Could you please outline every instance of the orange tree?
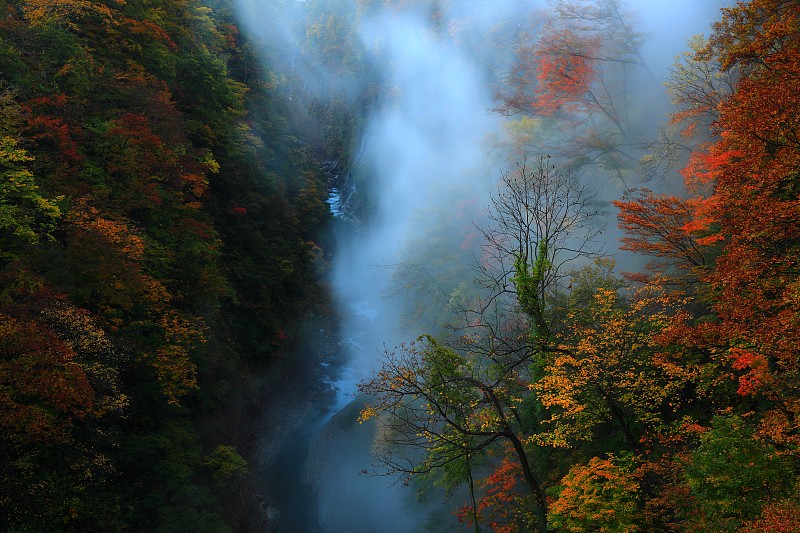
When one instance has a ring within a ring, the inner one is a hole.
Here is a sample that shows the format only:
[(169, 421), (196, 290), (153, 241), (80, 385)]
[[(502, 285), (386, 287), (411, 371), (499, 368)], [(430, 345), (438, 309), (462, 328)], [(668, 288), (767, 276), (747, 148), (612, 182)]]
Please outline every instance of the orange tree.
[[(692, 275), (672, 285), (683, 291), (689, 278), (694, 302), (672, 318), (660, 338), (675, 370), (686, 372), (692, 384), (681, 392), (687, 417), (712, 426), (707, 436), (683, 438), (677, 428), (662, 434), (662, 441), (673, 443), (661, 452), (683, 466), (684, 477), (661, 490), (696, 501), (697, 515), (674, 513), (687, 524), (705, 520), (730, 530), (748, 524), (781, 523), (797, 506), (783, 482), (797, 484), (785, 464), (796, 464), (798, 413), (798, 297), (800, 209), (797, 170), (800, 165), (800, 142), (797, 138), (800, 95), (800, 8), (795, 1), (755, 0), (724, 9), (707, 43), (696, 46), (692, 67), (682, 74), (676, 120), (691, 129), (712, 121), (717, 138), (694, 144), (689, 162), (682, 172), (691, 201), (638, 192), (617, 203), (628, 247), (663, 258)], [(708, 83), (692, 85), (691, 80), (726, 80), (727, 88)], [(732, 450), (750, 448), (753, 455), (742, 457)], [(725, 469), (740, 463), (736, 479)], [(731, 459), (726, 463), (715, 462), (722, 452)], [(710, 419), (715, 410), (724, 413), (725, 418)], [(768, 493), (753, 497), (749, 494), (764, 490)], [(759, 473), (748, 467), (760, 463)], [(733, 444), (728, 438), (749, 442)]]

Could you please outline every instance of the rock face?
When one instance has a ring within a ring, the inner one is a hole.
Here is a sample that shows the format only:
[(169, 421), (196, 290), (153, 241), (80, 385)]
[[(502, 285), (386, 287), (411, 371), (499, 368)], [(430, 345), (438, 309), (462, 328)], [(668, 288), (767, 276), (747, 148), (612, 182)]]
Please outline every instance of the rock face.
[(274, 382), (266, 385), (271, 391), (265, 395), (265, 405), (259, 426), (260, 439), (257, 452), (257, 487), (262, 496), (262, 514), (265, 518), (267, 531), (301, 531), (308, 533), (318, 531), (315, 502), (311, 490), (306, 484), (305, 470), (306, 457), (311, 441), (327, 419), (330, 406), (335, 402), (335, 393), (329, 385), (339, 366), (337, 325), (331, 317), (309, 317), (300, 329), (298, 339), (289, 356), (296, 363), (285, 368), (283, 374), (274, 378)]
[(266, 533), (273, 533), (278, 531), (280, 523), (280, 512), (278, 508), (273, 505), (269, 504), (265, 507), (264, 512), (267, 521), (266, 528)]

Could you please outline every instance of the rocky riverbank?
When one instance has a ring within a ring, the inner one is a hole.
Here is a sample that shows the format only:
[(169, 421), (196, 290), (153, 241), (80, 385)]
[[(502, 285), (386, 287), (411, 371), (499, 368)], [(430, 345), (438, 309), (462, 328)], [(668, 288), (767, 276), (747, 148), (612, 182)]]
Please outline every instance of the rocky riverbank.
[(266, 521), (266, 531), (303, 531), (310, 532), (318, 530), (315, 498), (311, 488), (306, 481), (306, 458), (312, 441), (331, 415), (330, 408), (336, 402), (336, 392), (331, 384), (335, 381), (337, 371), (344, 362), (341, 354), (337, 320), (330, 316), (315, 315), (307, 317), (298, 329), (298, 333), (287, 354), (288, 360), (281, 373), (266, 384), (265, 405), (259, 423), (259, 441), (257, 447), (256, 486), (261, 496), (263, 513)]

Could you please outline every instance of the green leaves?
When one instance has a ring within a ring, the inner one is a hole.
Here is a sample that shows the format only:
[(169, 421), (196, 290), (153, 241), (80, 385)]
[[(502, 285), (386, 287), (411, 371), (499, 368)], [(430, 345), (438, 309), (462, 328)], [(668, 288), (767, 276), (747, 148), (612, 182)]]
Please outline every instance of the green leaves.
[(34, 244), (40, 241), (52, 238), (50, 234), (55, 228), (56, 223), (62, 214), (56, 202), (42, 196), (28, 165), (34, 158), (21, 148), (13, 137), (0, 137), (0, 246), (0, 258), (9, 256), (12, 250), (22, 244)]
[(713, 524), (716, 531), (734, 531), (741, 525), (743, 520), (755, 518), (766, 501), (776, 500), (788, 490), (791, 477), (790, 467), (780, 456), (773, 446), (755, 437), (753, 430), (743, 418), (736, 416), (716, 416), (712, 421), (712, 426), (700, 439), (700, 444), (684, 467), (685, 477), (702, 515), (698, 521), (707, 525)]
[(548, 258), (548, 240), (544, 238), (539, 241), (533, 266), (529, 270), (528, 259), (521, 253), (516, 254), (514, 263), (515, 274), (512, 280), (517, 290), (517, 297), (524, 313), (534, 321), (534, 337), (538, 340), (543, 340), (549, 330), (545, 316), (544, 302), (542, 297), (545, 289), (545, 278), (552, 264)]
[(204, 464), (210, 471), (213, 478), (222, 484), (228, 483), (231, 480), (244, 476), (247, 472), (247, 462), (237, 451), (233, 446), (227, 445), (219, 445), (204, 459)]
[(612, 455), (605, 459), (594, 457), (586, 464), (578, 464), (572, 467), (569, 472), (562, 480), (557, 492), (557, 497), (548, 514), (550, 524), (560, 531), (577, 532), (630, 533), (638, 530), (635, 524), (639, 486), (628, 468), (623, 467)]

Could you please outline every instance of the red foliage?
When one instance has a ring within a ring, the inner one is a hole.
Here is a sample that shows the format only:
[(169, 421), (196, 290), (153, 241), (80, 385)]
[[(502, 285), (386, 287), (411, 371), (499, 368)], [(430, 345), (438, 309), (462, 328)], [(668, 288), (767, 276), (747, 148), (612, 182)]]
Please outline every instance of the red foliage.
[(797, 135), (797, 118), (800, 112), (800, 34), (795, 30), (800, 22), (800, 8), (796, 3), (777, 0), (755, 0), (726, 10), (722, 22), (717, 24), (707, 53), (716, 55), (724, 67), (737, 66), (744, 73), (735, 93), (720, 106), (719, 126), (723, 134), (704, 157), (715, 183), (715, 190), (704, 212), (708, 219), (718, 221), (726, 243), (724, 251), (707, 280), (718, 293), (714, 309), (722, 320), (720, 329), (731, 342), (746, 342), (785, 372), (798, 373), (800, 341), (797, 276), (800, 266), (800, 189), (795, 170), (800, 167), (800, 140)]
[(685, 269), (705, 266), (706, 260), (702, 249), (693, 233), (692, 224), (700, 199), (684, 200), (674, 196), (660, 196), (647, 189), (632, 189), (626, 191), (622, 199), (613, 203), (619, 209), (618, 218), (619, 227), (628, 235), (622, 239), (623, 244), (622, 249), (638, 252), (643, 254), (667, 259), (675, 265)]
[(16, 319), (0, 313), (0, 351), (3, 355), (0, 365), (0, 427), (4, 433), (10, 432), (25, 442), (43, 441), (52, 442), (66, 442), (73, 421), (83, 419), (92, 409), (94, 393), (83, 370), (75, 360), (75, 353), (51, 331), (37, 322), (27, 319)]
[[(739, 80), (733, 92), (719, 106), (718, 139), (692, 156), (683, 173), (689, 193), (709, 195), (688, 200), (656, 196), (648, 191), (637, 191), (615, 204), (620, 208), (620, 226), (628, 232), (624, 248), (667, 258), (685, 266), (707, 265), (698, 278), (709, 286), (710, 304), (717, 320), (695, 326), (678, 327), (686, 336), (673, 339), (680, 345), (718, 354), (716, 363), (738, 372), (739, 394), (790, 395), (800, 371), (800, 286), (797, 276), (800, 271), (800, 186), (796, 177), (800, 162), (800, 98), (800, 32), (800, 5), (784, 0), (754, 0), (725, 9), (707, 48), (701, 51), (699, 57), (739, 71)], [(711, 268), (703, 259), (714, 242), (721, 253)]]
[[(482, 483), (486, 489), (484, 494), (477, 504), (477, 515), (487, 520), (489, 527), (496, 533), (513, 533), (518, 531), (517, 519), (520, 511), (521, 503), (521, 495), (518, 491), (517, 484), (522, 478), (521, 468), (517, 462), (504, 458), (500, 465)], [(463, 515), (469, 524), (472, 524), (472, 514), (468, 512)]]
[(31, 100), (21, 108), (28, 117), (27, 123), (23, 130), (26, 136), (36, 142), (37, 148), (35, 154), (39, 160), (46, 161), (53, 166), (53, 174), (58, 180), (63, 182), (76, 174), (85, 158), (81, 152), (79, 146), (82, 134), (80, 128), (72, 125), (66, 120), (68, 98), (63, 94), (54, 94)]
[(762, 386), (769, 382), (770, 376), (768, 361), (764, 356), (753, 352), (736, 348), (732, 348), (729, 352), (733, 369), (747, 372), (739, 377), (739, 386), (736, 392), (743, 396), (755, 394)]
[(161, 139), (157, 135), (153, 133), (149, 123), (149, 117), (130, 113), (127, 113), (115, 121), (115, 126), (108, 130), (108, 134), (112, 136), (117, 135), (122, 137), (127, 141), (139, 145), (150, 145), (155, 150), (159, 149), (162, 145)]
[(558, 111), (576, 111), (582, 106), (596, 74), (592, 62), (589, 58), (591, 54), (592, 43), (579, 39), (571, 30), (563, 30), (550, 36), (549, 40), (535, 52), (538, 85), (535, 90), (533, 106), (536, 111), (544, 115), (550, 115)]

